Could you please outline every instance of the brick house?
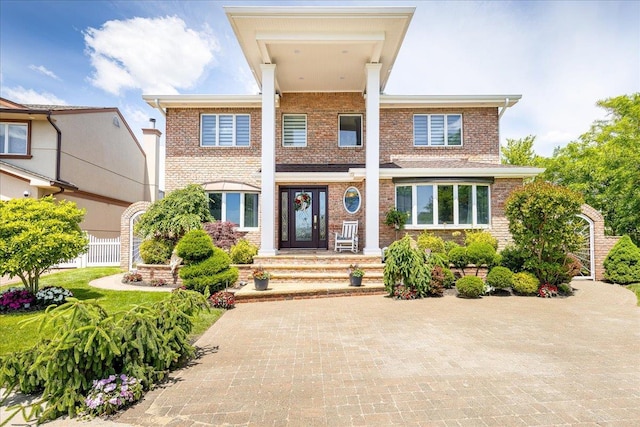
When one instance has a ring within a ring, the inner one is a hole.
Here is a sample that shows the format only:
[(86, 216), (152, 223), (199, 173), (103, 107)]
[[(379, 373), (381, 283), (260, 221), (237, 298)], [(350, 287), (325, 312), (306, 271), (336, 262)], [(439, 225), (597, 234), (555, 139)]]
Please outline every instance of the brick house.
[(449, 239), (454, 232), (469, 229), (488, 229), (504, 246), (510, 238), (504, 213), (505, 198), (528, 177), (537, 176), (541, 169), (500, 165), (499, 122), (504, 112), (518, 102), (520, 95), (450, 96), (384, 94), (384, 88), (414, 12), (412, 7), (286, 7), (226, 7), (226, 14), (262, 93), (256, 95), (143, 95), (144, 100), (166, 116), (166, 192), (194, 183), (201, 184), (209, 195), (213, 217), (237, 223), (240, 231), (260, 246), (260, 255), (275, 255), (279, 249), (311, 248), (332, 250), (335, 236), (347, 219), (359, 221), (359, 240), (363, 255), (376, 255), (395, 239), (395, 229), (384, 225), (385, 212), (394, 206), (410, 215), (406, 230), (416, 234), (428, 229)]

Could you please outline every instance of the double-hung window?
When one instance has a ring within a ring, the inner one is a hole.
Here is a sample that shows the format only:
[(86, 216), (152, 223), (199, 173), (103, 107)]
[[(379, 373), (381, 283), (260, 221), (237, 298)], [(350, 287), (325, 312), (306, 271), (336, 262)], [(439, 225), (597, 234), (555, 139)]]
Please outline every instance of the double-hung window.
[(231, 222), (241, 229), (249, 229), (258, 227), (258, 193), (228, 192), (213, 192), (208, 194), (209, 198), (209, 209), (211, 214), (215, 220)]
[(432, 114), (430, 115), (414, 115), (414, 146), (462, 146), (462, 114)]
[(353, 115), (343, 114), (339, 116), (339, 147), (362, 147), (362, 115)]
[(490, 198), (489, 185), (485, 184), (415, 183), (396, 185), (396, 208), (409, 214), (408, 226), (419, 228), (443, 228), (447, 226), (457, 226), (461, 228), (486, 227), (490, 225)]
[(230, 147), (234, 146), (243, 147), (248, 147), (250, 144), (250, 115), (246, 114), (201, 114), (201, 146), (206, 147), (212, 147), (216, 146), (223, 147)]
[(28, 142), (29, 128), (27, 123), (11, 122), (2, 122), (0, 125), (0, 155), (28, 155)]
[(283, 114), (283, 147), (305, 147), (307, 144), (307, 117), (303, 114)]

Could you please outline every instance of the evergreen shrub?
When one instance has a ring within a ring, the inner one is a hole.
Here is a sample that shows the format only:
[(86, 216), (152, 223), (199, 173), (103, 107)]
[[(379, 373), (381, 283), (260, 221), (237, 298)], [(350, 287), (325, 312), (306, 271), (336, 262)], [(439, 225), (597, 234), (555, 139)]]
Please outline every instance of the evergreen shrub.
[(465, 245), (469, 246), (474, 243), (486, 243), (492, 246), (496, 251), (498, 247), (498, 241), (490, 232), (483, 230), (466, 230), (465, 233)]
[(457, 280), (456, 285), (456, 289), (460, 296), (467, 298), (477, 298), (481, 296), (484, 292), (484, 283), (482, 279), (476, 276), (466, 276)]
[(183, 259), (185, 264), (189, 264), (199, 262), (211, 257), (214, 251), (214, 247), (213, 242), (208, 234), (203, 230), (192, 230), (185, 234), (176, 246), (176, 254)]
[(604, 275), (606, 279), (612, 282), (624, 285), (640, 282), (640, 249), (633, 243), (628, 235), (625, 235), (615, 244), (606, 257), (604, 261), (604, 266), (605, 270)]
[(513, 283), (513, 272), (507, 268), (500, 266), (496, 266), (491, 269), (486, 278), (486, 283), (490, 286), (497, 289), (503, 289), (512, 287)]
[(445, 253), (445, 245), (444, 240), (440, 237), (433, 234), (425, 230), (418, 236), (417, 241), (418, 248), (424, 251), (429, 250), (433, 253)]
[(169, 259), (170, 259), (173, 248), (171, 242), (161, 238), (152, 238), (142, 242), (139, 249), (141, 258), (145, 264), (167, 264)]
[(513, 282), (512, 289), (517, 293), (523, 295), (533, 295), (537, 293), (539, 285), (539, 280), (532, 274), (528, 272), (520, 272), (513, 275)]

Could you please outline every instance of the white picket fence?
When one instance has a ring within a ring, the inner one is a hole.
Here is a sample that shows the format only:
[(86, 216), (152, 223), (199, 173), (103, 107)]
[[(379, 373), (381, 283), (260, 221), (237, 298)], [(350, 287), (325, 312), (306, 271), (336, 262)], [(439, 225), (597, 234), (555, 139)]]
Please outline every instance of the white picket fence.
[(75, 259), (59, 264), (53, 268), (77, 268), (103, 266), (120, 266), (120, 238), (100, 239), (92, 235), (88, 235), (89, 241), (88, 251)]

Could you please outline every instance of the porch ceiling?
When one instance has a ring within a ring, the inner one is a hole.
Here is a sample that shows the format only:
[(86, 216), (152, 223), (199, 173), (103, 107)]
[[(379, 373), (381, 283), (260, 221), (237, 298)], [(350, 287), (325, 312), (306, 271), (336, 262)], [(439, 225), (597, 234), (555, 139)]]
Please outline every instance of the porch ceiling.
[(277, 92), (364, 92), (366, 86), (365, 63), (382, 63), (379, 91), (383, 90), (415, 9), (409, 7), (226, 7), (225, 11), (251, 69), (260, 88), (262, 84), (261, 64), (276, 64), (276, 88)]

